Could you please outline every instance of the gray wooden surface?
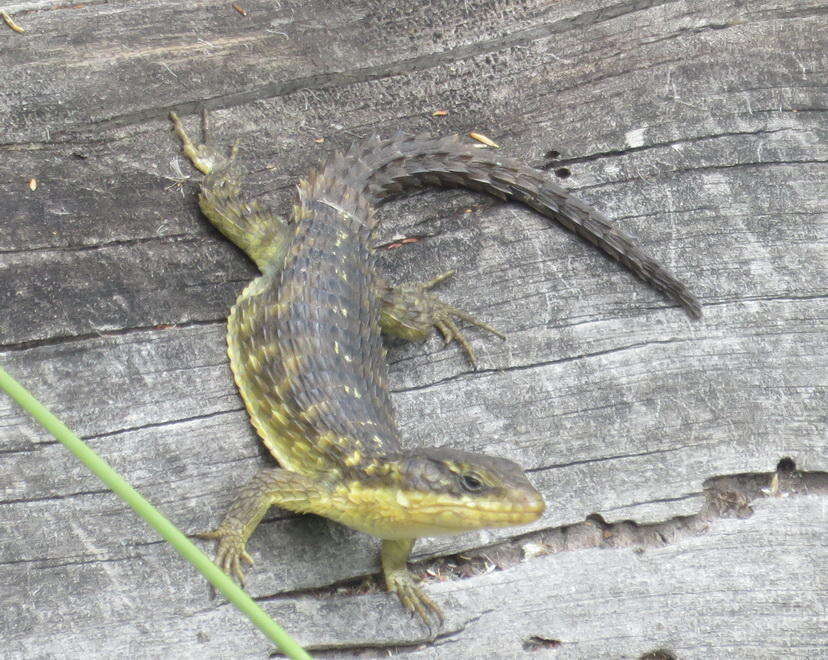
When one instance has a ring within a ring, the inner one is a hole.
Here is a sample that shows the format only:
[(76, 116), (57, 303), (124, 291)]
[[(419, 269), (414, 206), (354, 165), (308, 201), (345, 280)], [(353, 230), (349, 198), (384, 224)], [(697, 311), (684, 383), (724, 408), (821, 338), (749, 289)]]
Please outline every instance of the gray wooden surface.
[[(308, 648), (335, 655), (396, 653), (421, 657), (637, 657), (660, 648), (679, 657), (817, 657), (825, 648), (826, 503), (825, 342), (825, 3), (806, 0), (465, 1), (241, 1), (246, 17), (226, 2), (5, 3), (25, 34), (0, 26), (0, 361), (184, 530), (200, 530), (217, 523), (233, 490), (266, 461), (229, 376), (222, 318), (255, 269), (197, 214), (193, 172), (180, 157), (165, 115), (174, 108), (196, 129), (195, 110), (208, 107), (217, 141), (238, 143), (256, 195), (286, 209), (297, 178), (329, 152), (373, 133), (480, 131), (605, 211), (699, 293), (706, 317), (696, 324), (590, 247), (524, 208), (457, 191), (428, 193), (387, 206), (380, 244), (415, 235), (422, 240), (382, 252), (382, 268), (394, 281), (425, 279), (452, 267), (459, 273), (440, 293), (510, 334), (506, 343), (470, 330), (482, 369), (473, 373), (455, 346), (392, 346), (388, 357), (399, 420), (407, 443), (452, 446), (508, 456), (526, 466), (550, 507), (532, 527), (421, 542), (417, 548), (429, 587), (450, 615), (436, 642), (388, 596), (362, 580), (377, 573), (377, 541), (324, 520), (273, 511), (252, 539), (248, 590)], [(0, 637), (7, 657), (264, 657), (271, 647), (230, 605), (210, 599), (201, 577), (5, 397), (0, 395)]]

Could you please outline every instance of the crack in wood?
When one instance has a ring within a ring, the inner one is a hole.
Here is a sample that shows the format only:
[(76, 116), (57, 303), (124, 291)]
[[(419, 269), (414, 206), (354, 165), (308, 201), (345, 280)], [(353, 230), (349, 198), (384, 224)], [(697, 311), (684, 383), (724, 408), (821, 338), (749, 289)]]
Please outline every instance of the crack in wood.
[(47, 337), (5, 344), (0, 344), (0, 353), (16, 351), (22, 351), (49, 346), (68, 344), (112, 337), (126, 336), (137, 333), (148, 332), (164, 332), (175, 329), (185, 329), (195, 327), (222, 325), (226, 324), (226, 318), (218, 319), (192, 320), (166, 324), (149, 326), (135, 326), (110, 330), (103, 330), (93, 333)]
[[(640, 524), (630, 519), (609, 524), (599, 513), (590, 514), (582, 522), (534, 531), (491, 546), (463, 551), (457, 554), (420, 560), (412, 564), (415, 573), (426, 581), (443, 582), (450, 580), (464, 580), (496, 570), (504, 570), (519, 563), (550, 554), (596, 548), (609, 549), (633, 548), (637, 553), (678, 543), (683, 539), (704, 534), (716, 520), (726, 518), (749, 518), (753, 513), (751, 503), (762, 498), (808, 495), (828, 496), (828, 472), (797, 470), (794, 461), (787, 456), (779, 460), (776, 471), (763, 473), (741, 473), (712, 477), (705, 481), (703, 492), (686, 494), (679, 497), (639, 502), (630, 506), (669, 501), (680, 501), (703, 493), (705, 501), (698, 513), (687, 516), (678, 516), (656, 523)], [(285, 591), (257, 599), (265, 601), (281, 600), (299, 596), (324, 598), (380, 592), (384, 590), (377, 574), (351, 578), (322, 587)]]
[(149, 236), (118, 240), (85, 245), (40, 246), (31, 248), (4, 250), (0, 248), (0, 255), (26, 254), (35, 252), (48, 253), (70, 252), (74, 253), (101, 250), (116, 247), (128, 247), (156, 243), (191, 243), (196, 244), (204, 240), (204, 236), (182, 233), (159, 236)]
[(192, 101), (150, 108), (91, 123), (75, 124), (52, 134), (56, 139), (69, 138), (120, 128), (166, 117), (171, 111), (181, 115), (197, 113), (203, 109), (209, 111), (229, 108), (271, 98), (284, 96), (304, 90), (325, 90), (409, 74), (518, 46), (585, 26), (601, 23), (667, 3), (663, 0), (637, 0), (589, 11), (546, 24), (512, 32), (505, 36), (465, 45), (437, 53), (432, 53), (395, 62), (347, 71), (337, 71), (300, 77), (279, 82), (272, 82), (247, 91), (236, 92)]
[(704, 342), (707, 338), (697, 338), (687, 337), (661, 340), (650, 340), (604, 350), (563, 357), (552, 360), (536, 362), (522, 365), (512, 365), (495, 368), (482, 368), (475, 370), (464, 370), (441, 379), (420, 385), (391, 389), (392, 394), (406, 393), (423, 390), (466, 377), (485, 376), (509, 372), (522, 371), (556, 365), (608, 355), (615, 353), (657, 345), (685, 343)]
[[(679, 542), (685, 538), (702, 534), (719, 518), (748, 518), (753, 514), (752, 503), (762, 498), (804, 495), (828, 495), (828, 472), (815, 471), (811, 472), (798, 471), (792, 458), (783, 457), (774, 472), (760, 473), (742, 473), (712, 477), (705, 481), (703, 493), (705, 501), (698, 513), (687, 516), (677, 516), (657, 523), (640, 524), (631, 519), (608, 524), (600, 514), (590, 514), (583, 522), (535, 531), (489, 547), (437, 559), (426, 560), (419, 565), (426, 566), (425, 575), (438, 575), (440, 580), (468, 578), (480, 573), (469, 572), (467, 568), (470, 562), (481, 561), (500, 570), (531, 558), (555, 553), (594, 548), (633, 548), (639, 553)], [(695, 494), (687, 494), (674, 500), (690, 499)], [(633, 506), (662, 501), (662, 499), (638, 503)]]
[[(680, 146), (731, 137), (745, 137), (749, 136), (758, 137), (786, 131), (803, 132), (795, 127), (786, 127), (777, 129), (759, 129), (752, 131), (735, 131), (691, 137), (685, 139), (671, 140), (660, 142), (655, 142), (640, 146), (595, 152), (588, 155), (554, 160), (551, 166), (558, 167), (595, 161), (613, 157), (623, 157), (635, 153), (645, 152), (652, 149), (675, 148)], [(678, 212), (680, 209), (672, 209), (671, 212)], [(625, 219), (617, 216), (616, 221)]]
[[(828, 161), (821, 159), (803, 159), (801, 160), (757, 161), (749, 161), (727, 164), (702, 165), (694, 167), (678, 167), (671, 169), (664, 169), (659, 172), (659, 176), (704, 172), (716, 172), (724, 170), (743, 168), (769, 169), (780, 166), (811, 164), (823, 165)], [(610, 185), (615, 185), (640, 182), (641, 176), (635, 176), (602, 181), (599, 183), (586, 185), (576, 188), (572, 187), (571, 191), (581, 193), (587, 190), (604, 188)]]

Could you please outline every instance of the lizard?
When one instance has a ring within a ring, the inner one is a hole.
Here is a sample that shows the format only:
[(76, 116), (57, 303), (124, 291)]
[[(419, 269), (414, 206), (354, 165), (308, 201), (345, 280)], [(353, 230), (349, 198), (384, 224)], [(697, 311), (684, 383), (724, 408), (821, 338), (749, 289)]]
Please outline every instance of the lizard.
[(207, 142), (206, 112), (201, 145), (192, 141), (175, 112), (169, 114), (186, 158), (203, 173), (198, 202), (205, 216), (252, 259), (262, 273), (241, 292), (227, 319), (227, 341), (231, 370), (252, 423), (280, 467), (262, 469), (239, 490), (218, 527), (194, 536), (216, 540), (216, 564), (244, 585), (243, 563), (254, 564), (246, 549), (248, 539), (271, 506), (320, 515), (381, 539), (381, 565), (387, 590), (396, 593), (404, 607), (428, 624), (444, 622), (442, 610), (417, 582), (406, 564), (416, 538), (531, 523), (541, 516), (547, 504), (517, 464), (504, 458), (445, 448), (403, 448), (388, 390), (383, 333), (409, 340), (424, 340), (438, 329), (448, 343), (456, 339), (476, 368), (475, 354), (456, 323), (461, 320), (499, 334), (494, 328), (443, 302), (428, 290), (452, 274), (451, 270), (428, 282), (391, 286), (377, 273), (371, 239), (376, 223), (373, 207), (397, 194), (429, 185), (466, 187), (524, 203), (593, 243), (639, 277), (682, 305), (693, 319), (701, 316), (701, 305), (690, 291), (610, 223), (606, 217), (536, 171), (513, 160), (475, 147), (460, 137), (430, 138), (403, 136), (392, 139), (371, 138), (333, 155), (300, 182), (290, 222), (258, 201), (245, 200), (236, 144), (227, 153)]

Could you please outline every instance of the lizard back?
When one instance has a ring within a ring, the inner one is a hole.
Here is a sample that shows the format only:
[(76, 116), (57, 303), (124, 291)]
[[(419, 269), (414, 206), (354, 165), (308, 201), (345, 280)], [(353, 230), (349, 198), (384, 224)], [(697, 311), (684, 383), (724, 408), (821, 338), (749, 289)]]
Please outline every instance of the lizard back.
[[(352, 473), (365, 477), (388, 456), (399, 452), (399, 436), (387, 387), (385, 354), (380, 333), (381, 288), (370, 243), (374, 220), (371, 205), (424, 185), (464, 186), (508, 199), (518, 200), (584, 237), (646, 282), (680, 303), (693, 318), (701, 315), (699, 303), (685, 286), (635, 245), (632, 239), (612, 226), (606, 217), (548, 180), (543, 173), (454, 137), (435, 139), (406, 137), (390, 140), (373, 139), (353, 145), (345, 154), (336, 154), (299, 186), (299, 203), (295, 209), (287, 246), (241, 294), (228, 320), (228, 340), (231, 366), (255, 427), (274, 456), (288, 469), (313, 475)], [(268, 221), (257, 207), (256, 222)], [(258, 252), (276, 252), (257, 245)]]
[(380, 309), (379, 286), (369, 241), (372, 216), (368, 198), (348, 182), (352, 179), (342, 173), (340, 160), (336, 159), (298, 186), (300, 203), (294, 211), (293, 232), (282, 262), (268, 269), (241, 294), (228, 320), (228, 342), (232, 368), (254, 424), (270, 451), (288, 469), (308, 474), (334, 473), (342, 477), (370, 468), (381, 457), (398, 453), (400, 446), (386, 380), (385, 352), (380, 332)]

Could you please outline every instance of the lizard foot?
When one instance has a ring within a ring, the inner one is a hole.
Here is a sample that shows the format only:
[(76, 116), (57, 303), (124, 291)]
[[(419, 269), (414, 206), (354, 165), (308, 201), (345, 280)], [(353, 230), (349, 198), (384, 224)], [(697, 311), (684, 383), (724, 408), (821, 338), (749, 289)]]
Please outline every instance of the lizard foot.
[[(479, 320), (475, 317), (460, 309), (450, 306), (432, 294), (426, 294), (432, 306), (432, 318), (433, 324), (444, 338), (445, 346), (456, 340), (467, 355), (473, 367), (477, 370), (477, 362), (474, 350), (457, 325), (454, 319), (459, 319), (496, 335), (502, 339), (506, 339), (505, 335), (493, 327)], [(419, 285), (423, 291), (427, 291), (455, 274), (455, 270), (449, 270), (430, 280)]]
[(407, 570), (399, 570), (386, 577), (389, 590), (396, 592), (402, 604), (413, 615), (418, 615), (429, 628), (435, 623), (440, 627), (444, 622), (444, 616), (440, 607), (416, 584), (414, 576)]
[(240, 585), (244, 588), (244, 573), (242, 569), (242, 561), (252, 566), (254, 562), (252, 558), (246, 550), (246, 542), (241, 532), (221, 526), (211, 531), (192, 534), (193, 537), (217, 541), (214, 563), (231, 577), (237, 580)]
[[(208, 143), (195, 144), (187, 133), (178, 115), (174, 112), (170, 112), (170, 118), (173, 123), (174, 130), (182, 144), (182, 151), (195, 167), (206, 175), (223, 166), (235, 159), (238, 147), (234, 144), (231, 148), (230, 155), (226, 156)], [(202, 136), (206, 141), (207, 125), (207, 115), (205, 110), (202, 114)]]
[(456, 271), (450, 270), (426, 282), (402, 285), (388, 288), (383, 298), (383, 330), (391, 334), (410, 340), (425, 340), (431, 333), (433, 328), (437, 329), (443, 337), (446, 345), (456, 340), (468, 357), (473, 367), (477, 370), (477, 361), (473, 348), (460, 329), (456, 321), (460, 320), (485, 330), (505, 339), (505, 335), (496, 329), (462, 310), (447, 304), (427, 291), (452, 276)]

